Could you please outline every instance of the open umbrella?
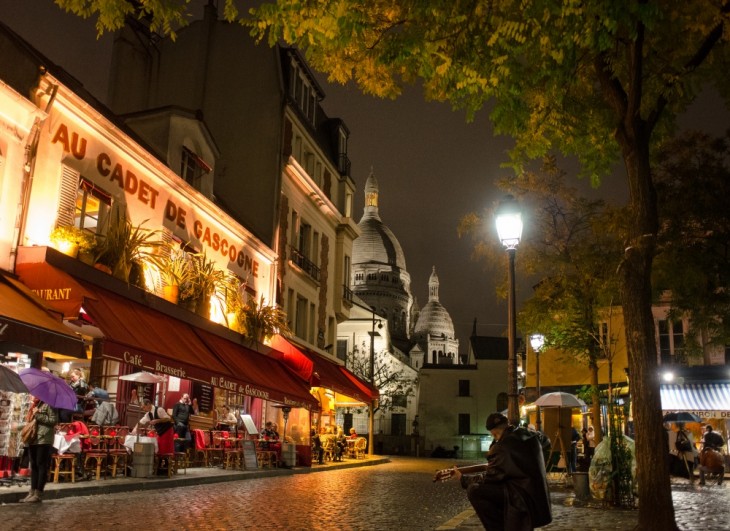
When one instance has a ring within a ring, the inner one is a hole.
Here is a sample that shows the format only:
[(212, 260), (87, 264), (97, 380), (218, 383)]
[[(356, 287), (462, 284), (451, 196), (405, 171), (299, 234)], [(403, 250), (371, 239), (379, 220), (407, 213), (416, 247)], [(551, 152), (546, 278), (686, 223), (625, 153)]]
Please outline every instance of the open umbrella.
[(665, 422), (697, 422), (701, 422), (700, 418), (692, 413), (684, 411), (679, 412), (672, 412), (664, 415), (663, 420)]
[(0, 364), (0, 390), (2, 391), (18, 393), (29, 393), (28, 389), (16, 372)]
[(165, 381), (165, 377), (154, 374), (147, 371), (140, 371), (138, 372), (121, 376), (118, 379), (140, 383), (161, 383)]
[(568, 408), (579, 407), (584, 407), (586, 403), (574, 395), (562, 392), (552, 392), (541, 396), (535, 401), (535, 405), (542, 407), (564, 407)]
[(27, 388), (27, 392), (53, 407), (58, 408), (71, 410), (75, 409), (77, 402), (77, 396), (73, 390), (66, 381), (56, 376), (49, 372), (40, 370), (35, 368), (27, 368), (21, 370), (19, 374), (20, 378)]

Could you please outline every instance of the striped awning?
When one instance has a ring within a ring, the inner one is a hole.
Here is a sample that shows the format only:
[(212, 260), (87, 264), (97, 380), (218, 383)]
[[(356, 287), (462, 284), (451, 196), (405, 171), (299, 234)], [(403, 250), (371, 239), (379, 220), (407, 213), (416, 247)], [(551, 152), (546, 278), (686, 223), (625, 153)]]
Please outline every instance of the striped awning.
[(730, 411), (730, 383), (691, 383), (682, 385), (674, 384), (667, 384), (661, 385), (661, 402), (663, 411), (688, 411), (695, 412), (702, 411), (725, 412)]

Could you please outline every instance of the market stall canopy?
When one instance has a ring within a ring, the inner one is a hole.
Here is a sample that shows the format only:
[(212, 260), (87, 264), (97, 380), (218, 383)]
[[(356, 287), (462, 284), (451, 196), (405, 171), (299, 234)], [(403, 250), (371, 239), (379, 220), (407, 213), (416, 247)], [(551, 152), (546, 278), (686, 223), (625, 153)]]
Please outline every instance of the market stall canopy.
[(714, 383), (662, 384), (660, 389), (661, 403), (663, 411), (689, 411), (697, 414), (701, 412), (700, 416), (708, 418), (730, 418), (730, 383), (724, 382), (716, 382)]
[(54, 313), (52, 309), (26, 286), (4, 271), (0, 271), (0, 351), (37, 352), (41, 351), (57, 353), (83, 359), (87, 357), (83, 341), (80, 336), (76, 335), (61, 322), (60, 315)]

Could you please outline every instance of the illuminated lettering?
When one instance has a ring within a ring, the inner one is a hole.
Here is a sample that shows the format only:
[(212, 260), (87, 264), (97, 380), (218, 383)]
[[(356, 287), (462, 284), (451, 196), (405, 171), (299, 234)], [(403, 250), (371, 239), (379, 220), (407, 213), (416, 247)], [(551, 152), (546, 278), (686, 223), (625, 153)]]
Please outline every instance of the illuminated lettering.
[(77, 132), (73, 132), (69, 142), (69, 132), (67, 126), (62, 123), (57, 130), (52, 140), (52, 143), (56, 143), (60, 142), (63, 146), (64, 151), (72, 153), (76, 159), (81, 160), (85, 157), (87, 142), (84, 138), (79, 136)]

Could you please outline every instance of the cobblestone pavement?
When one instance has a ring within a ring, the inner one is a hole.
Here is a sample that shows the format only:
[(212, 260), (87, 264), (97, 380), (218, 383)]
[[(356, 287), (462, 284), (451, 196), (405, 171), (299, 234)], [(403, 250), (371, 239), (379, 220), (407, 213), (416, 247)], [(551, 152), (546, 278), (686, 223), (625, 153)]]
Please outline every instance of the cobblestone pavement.
[[(431, 478), (435, 470), (452, 465), (453, 461), (430, 459), (393, 458), (391, 462), (371, 466), (348, 468), (334, 466), (316, 467), (311, 471), (280, 471), (251, 475), (245, 480), (150, 490), (150, 486), (172, 485), (164, 480), (111, 480), (91, 483), (91, 488), (68, 485), (66, 495), (93, 491), (94, 483), (123, 487), (130, 490), (113, 494), (82, 495), (53, 499), (53, 491), (62, 485), (50, 485), (47, 500), (40, 504), (3, 503), (0, 507), (0, 529), (27, 530), (47, 530), (131, 528), (170, 530), (286, 529), (291, 530), (444, 530), (449, 529), (474, 530), (482, 528), (457, 482), (433, 483)], [(672, 485), (677, 521), (681, 529), (709, 531), (730, 529), (730, 483), (700, 487), (679, 479)], [(571, 489), (556, 483), (552, 492), (554, 522), (542, 530), (630, 530), (636, 526), (638, 511), (610, 509), (595, 501), (578, 502)], [(221, 472), (208, 469), (196, 479), (194, 470), (186, 477), (189, 481), (205, 481), (204, 476)]]

